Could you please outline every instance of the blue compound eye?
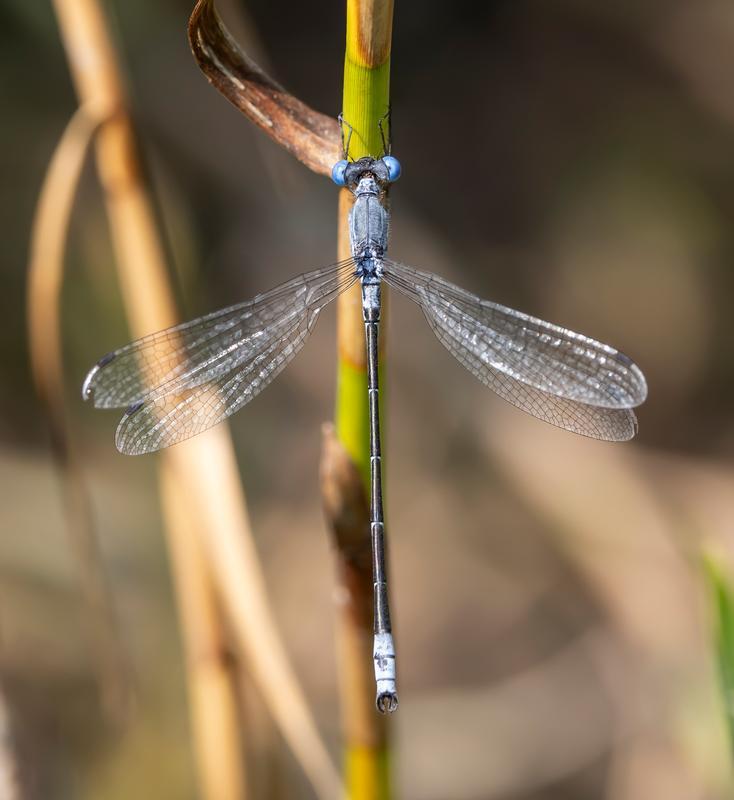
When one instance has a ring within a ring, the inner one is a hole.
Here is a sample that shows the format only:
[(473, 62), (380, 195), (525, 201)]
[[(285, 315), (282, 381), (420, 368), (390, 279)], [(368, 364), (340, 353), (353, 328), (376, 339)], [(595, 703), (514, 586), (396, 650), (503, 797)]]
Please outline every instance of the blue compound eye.
[(345, 160), (341, 160), (336, 163), (332, 169), (332, 179), (335, 184), (342, 187), (346, 185), (345, 173), (349, 163)]
[(398, 180), (401, 174), (401, 166), (399, 161), (394, 156), (387, 155), (382, 158), (383, 163), (387, 168), (389, 181), (394, 182)]

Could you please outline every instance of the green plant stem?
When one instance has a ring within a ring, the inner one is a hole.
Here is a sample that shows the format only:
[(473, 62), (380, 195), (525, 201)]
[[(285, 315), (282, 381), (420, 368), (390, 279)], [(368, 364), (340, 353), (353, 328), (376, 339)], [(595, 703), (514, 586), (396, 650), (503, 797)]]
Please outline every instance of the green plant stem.
[[(355, 563), (348, 549), (340, 554), (340, 581), (345, 599), (340, 609), (339, 640), (345, 756), (345, 783), (349, 800), (385, 800), (390, 797), (390, 756), (386, 718), (377, 713), (374, 706), (374, 683), (369, 666), (372, 662), (372, 579), (370, 558)], [(354, 160), (366, 156), (379, 157), (384, 153), (379, 123), (389, 109), (389, 67), (393, 5), (392, 0), (347, 0), (346, 50), (344, 72), (343, 117), (352, 129), (348, 156)], [(338, 350), (337, 391), (335, 415), (337, 438), (356, 467), (354, 481), (361, 482), (364, 495), (369, 496), (370, 456), (365, 334), (362, 312), (360, 285), (340, 296), (338, 308)], [(348, 190), (342, 190), (339, 205), (339, 259), (350, 256), (348, 216), (354, 198)], [(365, 517), (364, 546), (369, 552), (369, 526)], [(382, 334), (381, 339), (381, 368), (384, 364), (384, 338)]]
[[(353, 130), (349, 144), (349, 157), (355, 160), (368, 155), (380, 157), (383, 147), (378, 123), (389, 109), (389, 68), (392, 0), (347, 0), (347, 41), (344, 71), (343, 118)], [(336, 424), (337, 435), (363, 476), (365, 486), (369, 491), (369, 423), (364, 334), (359, 285), (344, 295), (339, 305), (339, 357), (337, 379)], [(344, 188), (340, 201), (339, 258), (345, 258), (350, 254), (347, 218), (352, 199), (351, 193)], [(381, 349), (384, 353), (384, 333), (381, 337)]]

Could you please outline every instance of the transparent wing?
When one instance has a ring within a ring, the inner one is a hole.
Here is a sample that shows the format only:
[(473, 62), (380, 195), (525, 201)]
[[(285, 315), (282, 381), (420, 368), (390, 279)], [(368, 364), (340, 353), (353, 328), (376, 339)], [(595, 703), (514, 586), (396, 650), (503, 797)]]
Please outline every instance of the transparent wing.
[(174, 392), (210, 381), (247, 357), (248, 347), (266, 335), (276, 334), (279, 325), (288, 325), (289, 315), (301, 313), (311, 303), (325, 305), (355, 269), (351, 259), (322, 269), (301, 275), (268, 292), (247, 301), (144, 337), (107, 354), (90, 370), (83, 384), (82, 393), (85, 400), (91, 400), (97, 408), (127, 407), (154, 390)]
[(644, 377), (638, 367), (625, 355), (588, 337), (477, 297), (438, 277), (395, 262), (385, 262), (384, 279), (419, 305), (437, 336), (447, 349), (479, 379), (502, 397), (533, 416), (570, 431), (605, 440), (625, 440), (633, 437), (637, 430), (636, 417), (630, 409), (644, 401), (647, 391)]
[(82, 394), (100, 407), (128, 406), (117, 430), (116, 443), (121, 452), (131, 454), (151, 452), (184, 440), (214, 425), (234, 413), (269, 384), (301, 348), (324, 306), (356, 281), (353, 262), (349, 260), (323, 269), (302, 275), (271, 291), (246, 302), (143, 338), (102, 358), (86, 377)]

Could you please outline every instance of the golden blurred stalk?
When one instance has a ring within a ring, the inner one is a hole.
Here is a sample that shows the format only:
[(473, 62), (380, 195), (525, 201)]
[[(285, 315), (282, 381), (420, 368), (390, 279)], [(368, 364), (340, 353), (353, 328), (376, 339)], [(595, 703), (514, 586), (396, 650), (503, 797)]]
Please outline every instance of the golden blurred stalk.
[[(341, 785), (289, 665), (270, 610), (249, 525), (246, 504), (226, 426), (222, 425), (193, 441), (162, 454), (161, 479), (165, 520), (174, 569), (183, 571), (175, 581), (187, 655), (189, 685), (202, 790), (210, 800), (227, 800), (245, 796), (235, 693), (225, 660), (210, 653), (222, 654), (226, 643), (213, 589), (217, 589), (231, 619), (238, 644), (247, 655), (257, 684), (285, 737), (320, 797), (334, 797)], [(162, 243), (141, 170), (120, 72), (98, 0), (53, 0), (79, 100), (106, 119), (96, 139), (97, 160), (125, 306), (133, 335), (140, 336), (176, 323), (177, 315), (165, 263)], [(238, 739), (224, 742), (225, 735)]]
[[(132, 329), (138, 336), (176, 322), (175, 307), (168, 281), (162, 245), (139, 165), (133, 130), (127, 114), (123, 85), (103, 16), (95, 0), (55, 0), (54, 3), (79, 100), (103, 121), (96, 140), (97, 161), (127, 311)], [(223, 639), (206, 562), (198, 551), (197, 533), (191, 535), (186, 498), (168, 478), (164, 463), (161, 476), (164, 514), (186, 652), (195, 746), (203, 797), (237, 800), (244, 796), (244, 775), (238, 740), (236, 697), (228, 674), (223, 673), (217, 682), (212, 681), (212, 670), (203, 670), (196, 652), (205, 652)], [(211, 758), (216, 749), (214, 738), (220, 747), (220, 757)], [(237, 737), (234, 743), (225, 740), (226, 735)]]
[(63, 134), (49, 163), (39, 195), (32, 226), (28, 270), (27, 318), (31, 368), (35, 386), (49, 422), (53, 456), (58, 466), (62, 481), (69, 539), (78, 565), (80, 581), (90, 622), (92, 642), (103, 709), (117, 723), (124, 721), (130, 708), (132, 697), (129, 668), (118, 628), (114, 605), (101, 562), (90, 502), (76, 451), (68, 435), (64, 390), (60, 314), (60, 296), (63, 279), (64, 254), (70, 217), (84, 161), (101, 119), (89, 107), (81, 106), (74, 113)]
[(167, 540), (184, 642), (194, 749), (197, 754), (202, 798), (239, 798), (244, 796), (245, 785), (242, 733), (234, 696), (236, 677), (221, 623), (221, 619), (210, 571), (202, 568), (206, 563), (195, 521), (169, 460), (163, 460), (160, 470), (160, 482), (163, 516), (167, 523)]

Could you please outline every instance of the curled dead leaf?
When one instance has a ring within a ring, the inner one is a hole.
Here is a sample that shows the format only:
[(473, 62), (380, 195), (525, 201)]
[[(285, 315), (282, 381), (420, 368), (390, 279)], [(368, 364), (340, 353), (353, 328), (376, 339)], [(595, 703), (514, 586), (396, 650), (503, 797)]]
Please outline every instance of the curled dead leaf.
[(188, 29), (189, 40), (195, 58), (200, 68), (212, 85), (257, 126), (314, 172), (329, 176), (333, 165), (340, 157), (340, 134), (337, 120), (314, 110), (290, 94), (265, 73), (238, 45), (224, 25), (212, 0), (198, 0), (190, 18)]

